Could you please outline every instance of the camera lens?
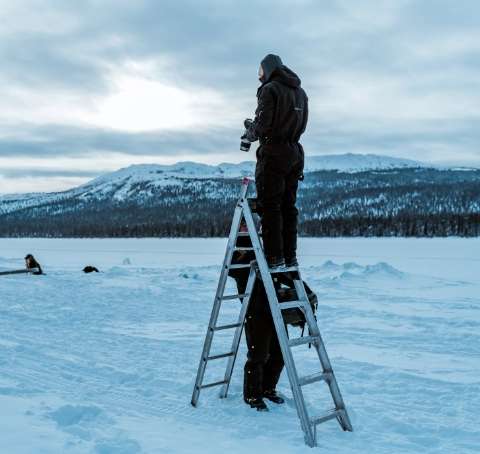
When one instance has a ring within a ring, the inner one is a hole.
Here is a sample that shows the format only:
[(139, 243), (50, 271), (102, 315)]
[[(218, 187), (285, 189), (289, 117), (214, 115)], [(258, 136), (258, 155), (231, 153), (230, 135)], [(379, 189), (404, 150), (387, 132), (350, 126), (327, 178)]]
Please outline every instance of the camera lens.
[(241, 150), (247, 152), (249, 151), (251, 144), (251, 142), (245, 140), (241, 140), (240, 149)]

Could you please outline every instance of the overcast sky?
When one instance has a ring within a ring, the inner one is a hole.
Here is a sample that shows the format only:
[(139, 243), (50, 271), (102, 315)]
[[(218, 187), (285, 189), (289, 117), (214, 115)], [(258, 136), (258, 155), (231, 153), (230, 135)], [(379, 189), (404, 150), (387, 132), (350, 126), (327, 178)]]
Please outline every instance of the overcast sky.
[(307, 155), (367, 152), (447, 164), (480, 166), (480, 3), (475, 0), (350, 0), (240, 1), (85, 0), (78, 2), (59, 0), (0, 0), (0, 192), (59, 190), (72, 187), (102, 173), (135, 163), (171, 163), (186, 159), (209, 163), (238, 162), (255, 156), (238, 151), (243, 119), (252, 115), (256, 102), (258, 64), (266, 53), (277, 53), (300, 77), (310, 99), (310, 122), (303, 140)]

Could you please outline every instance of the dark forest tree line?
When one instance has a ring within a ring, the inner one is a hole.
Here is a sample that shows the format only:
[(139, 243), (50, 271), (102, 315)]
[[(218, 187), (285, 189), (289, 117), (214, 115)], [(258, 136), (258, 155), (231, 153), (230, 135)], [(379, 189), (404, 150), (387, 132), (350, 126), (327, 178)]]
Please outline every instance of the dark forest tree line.
[[(302, 236), (480, 236), (480, 171), (464, 171), (425, 169), (418, 168), (350, 173), (327, 171), (308, 173), (299, 190), (298, 205), (300, 210), (299, 231)], [(140, 237), (149, 236), (172, 237), (207, 237), (227, 235), (239, 189), (239, 180), (225, 179), (199, 180), (183, 180), (181, 185), (153, 187), (146, 182), (138, 184), (126, 200), (116, 200), (111, 193), (98, 197), (86, 194), (60, 198), (53, 203), (44, 203), (0, 215), (0, 236), (81, 237)]]

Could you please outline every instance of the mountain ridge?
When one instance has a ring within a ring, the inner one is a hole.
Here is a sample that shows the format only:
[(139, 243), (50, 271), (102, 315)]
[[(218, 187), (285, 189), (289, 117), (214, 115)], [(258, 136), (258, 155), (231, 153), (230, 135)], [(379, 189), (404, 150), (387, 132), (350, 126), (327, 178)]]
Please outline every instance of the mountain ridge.
[[(27, 199), (10, 198), (0, 203), (0, 236), (86, 237), (149, 236), (165, 237), (192, 236), (224, 236), (228, 230), (239, 191), (240, 178), (199, 178), (166, 176), (153, 166), (122, 169), (114, 177), (110, 174), (64, 193), (47, 194)], [(298, 187), (299, 234), (313, 236), (480, 236), (480, 169), (466, 171), (448, 170), (420, 167), (408, 167), (351, 173), (334, 170), (309, 171)]]
[[(171, 165), (143, 164), (131, 166), (100, 176), (82, 185), (63, 192), (30, 194), (17, 196), (9, 195), (0, 198), (0, 236), (92, 237), (139, 236), (223, 236), (228, 231), (232, 213), (238, 196), (240, 177), (253, 175), (255, 163), (251, 160), (238, 164), (223, 163), (216, 166), (191, 162), (182, 162)], [(339, 155), (331, 157), (307, 157), (304, 181), (299, 186), (297, 203), (300, 213), (299, 234), (314, 236), (444, 236), (449, 235), (472, 236), (480, 235), (480, 169), (446, 169), (436, 168), (414, 161), (370, 155)]]
[[(243, 161), (239, 163), (231, 163), (225, 162), (215, 165), (206, 164), (190, 161), (181, 161), (170, 165), (154, 164), (136, 164), (103, 174), (79, 186), (62, 191), (54, 192), (44, 192), (22, 193), (0, 194), (0, 203), (15, 200), (22, 200), (49, 195), (60, 195), (90, 187), (96, 184), (103, 184), (109, 181), (130, 177), (137, 181), (147, 180), (156, 174), (156, 181), (164, 181), (168, 178), (178, 179), (195, 178), (201, 179), (218, 178), (236, 178), (254, 175), (255, 161)], [(305, 173), (322, 170), (335, 170), (352, 173), (370, 170), (381, 170), (411, 167), (433, 167), (423, 162), (374, 154), (359, 154), (348, 153), (335, 155), (321, 155), (305, 156)]]
[[(5, 214), (24, 209), (62, 202), (66, 200), (88, 201), (94, 199), (105, 200), (109, 198), (114, 202), (125, 202), (131, 199), (141, 201), (147, 199), (163, 188), (181, 187), (188, 180), (204, 183), (210, 180), (225, 179), (232, 179), (244, 177), (253, 177), (255, 170), (255, 161), (245, 161), (238, 163), (221, 163), (217, 165), (212, 165), (188, 161), (168, 165), (154, 164), (136, 164), (103, 174), (79, 186), (61, 192), (44, 192), (20, 194), (10, 194), (0, 195), (0, 214)], [(428, 167), (423, 163), (407, 159), (371, 154), (348, 154), (306, 156), (304, 174), (324, 170), (352, 173), (370, 170), (386, 170), (416, 167)]]

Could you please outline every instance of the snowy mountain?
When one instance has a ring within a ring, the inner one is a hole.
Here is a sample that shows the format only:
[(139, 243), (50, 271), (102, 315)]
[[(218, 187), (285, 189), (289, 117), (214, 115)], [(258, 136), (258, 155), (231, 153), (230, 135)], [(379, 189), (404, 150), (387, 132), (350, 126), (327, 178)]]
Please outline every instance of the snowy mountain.
[[(216, 165), (210, 165), (193, 162), (181, 162), (171, 165), (157, 165), (153, 164), (133, 165), (115, 172), (97, 178), (88, 184), (102, 184), (121, 180), (128, 177), (133, 182), (152, 180), (156, 184), (163, 185), (167, 179), (172, 178), (176, 179), (195, 178), (201, 179), (216, 178), (235, 178), (245, 176), (253, 176), (255, 168), (255, 161), (244, 161), (238, 164), (232, 163), (223, 163)], [(346, 172), (358, 172), (370, 170), (377, 170), (399, 168), (428, 167), (425, 163), (411, 160), (370, 154), (347, 154), (324, 156), (306, 156), (305, 161), (305, 172), (310, 172), (322, 170), (336, 170)]]
[[(115, 190), (114, 198), (119, 201), (131, 196), (137, 186), (147, 184), (151, 188), (158, 188), (164, 186), (184, 185), (186, 179), (197, 179), (202, 180), (222, 178), (238, 178), (246, 176), (253, 177), (255, 170), (255, 161), (245, 161), (238, 164), (230, 163), (222, 163), (218, 165), (210, 165), (192, 162), (181, 162), (171, 165), (144, 164), (140, 165), (133, 165), (99, 177), (78, 188), (85, 198), (94, 194), (101, 195), (111, 194)], [(416, 161), (369, 154), (365, 155), (345, 154), (329, 156), (306, 156), (305, 173), (323, 170), (335, 170), (352, 173), (370, 170), (381, 170), (399, 168), (407, 168), (426, 167), (426, 165)]]
[[(230, 163), (222, 163), (218, 165), (210, 165), (192, 162), (181, 162), (171, 165), (159, 165), (153, 164), (133, 165), (99, 177), (83, 186), (87, 187), (116, 183), (128, 178), (132, 184), (140, 182), (151, 181), (152, 184), (160, 186), (171, 183), (176, 180), (181, 179), (235, 178), (254, 175), (255, 167), (255, 161), (244, 161), (238, 164)], [(370, 170), (379, 170), (399, 168), (429, 167), (425, 164), (417, 161), (370, 154), (365, 155), (348, 153), (339, 155), (325, 156), (307, 156), (305, 160), (305, 173), (323, 170), (335, 170), (352, 173)], [(178, 180), (175, 184), (181, 184)]]
[[(102, 200), (107, 198), (119, 202), (135, 198), (141, 201), (152, 196), (162, 188), (180, 186), (187, 184), (192, 184), (193, 180), (202, 180), (231, 179), (254, 175), (255, 167), (255, 161), (245, 161), (237, 164), (231, 163), (222, 163), (218, 165), (210, 165), (192, 162), (181, 162), (171, 165), (146, 164), (130, 166), (98, 177), (76, 188), (56, 193), (37, 193), (0, 195), (0, 215), (24, 209), (75, 199), (87, 201), (95, 198)], [(335, 170), (352, 173), (373, 170), (426, 167), (423, 163), (410, 160), (370, 154), (363, 155), (350, 153), (341, 155), (321, 156), (307, 156), (305, 162), (305, 173), (324, 170)]]
[(305, 166), (307, 171), (330, 170), (336, 170), (344, 172), (358, 172), (372, 170), (381, 170), (399, 168), (432, 167), (432, 166), (421, 162), (408, 159), (399, 158), (384, 156), (373, 154), (358, 154), (346, 153), (348, 154), (317, 156), (310, 156), (306, 158)]
[[(77, 188), (57, 193), (10, 195), (0, 197), (0, 236), (223, 236), (228, 229), (233, 208), (238, 195), (240, 177), (254, 174), (254, 163), (247, 161), (239, 164), (221, 164), (216, 166), (187, 162), (170, 165), (135, 165), (99, 177)], [(480, 235), (480, 169), (460, 170), (428, 168), (417, 162), (371, 155), (341, 155), (337, 156), (307, 158), (305, 180), (299, 185), (298, 204), (301, 212), (300, 231), (309, 236), (390, 235), (403, 236)]]

